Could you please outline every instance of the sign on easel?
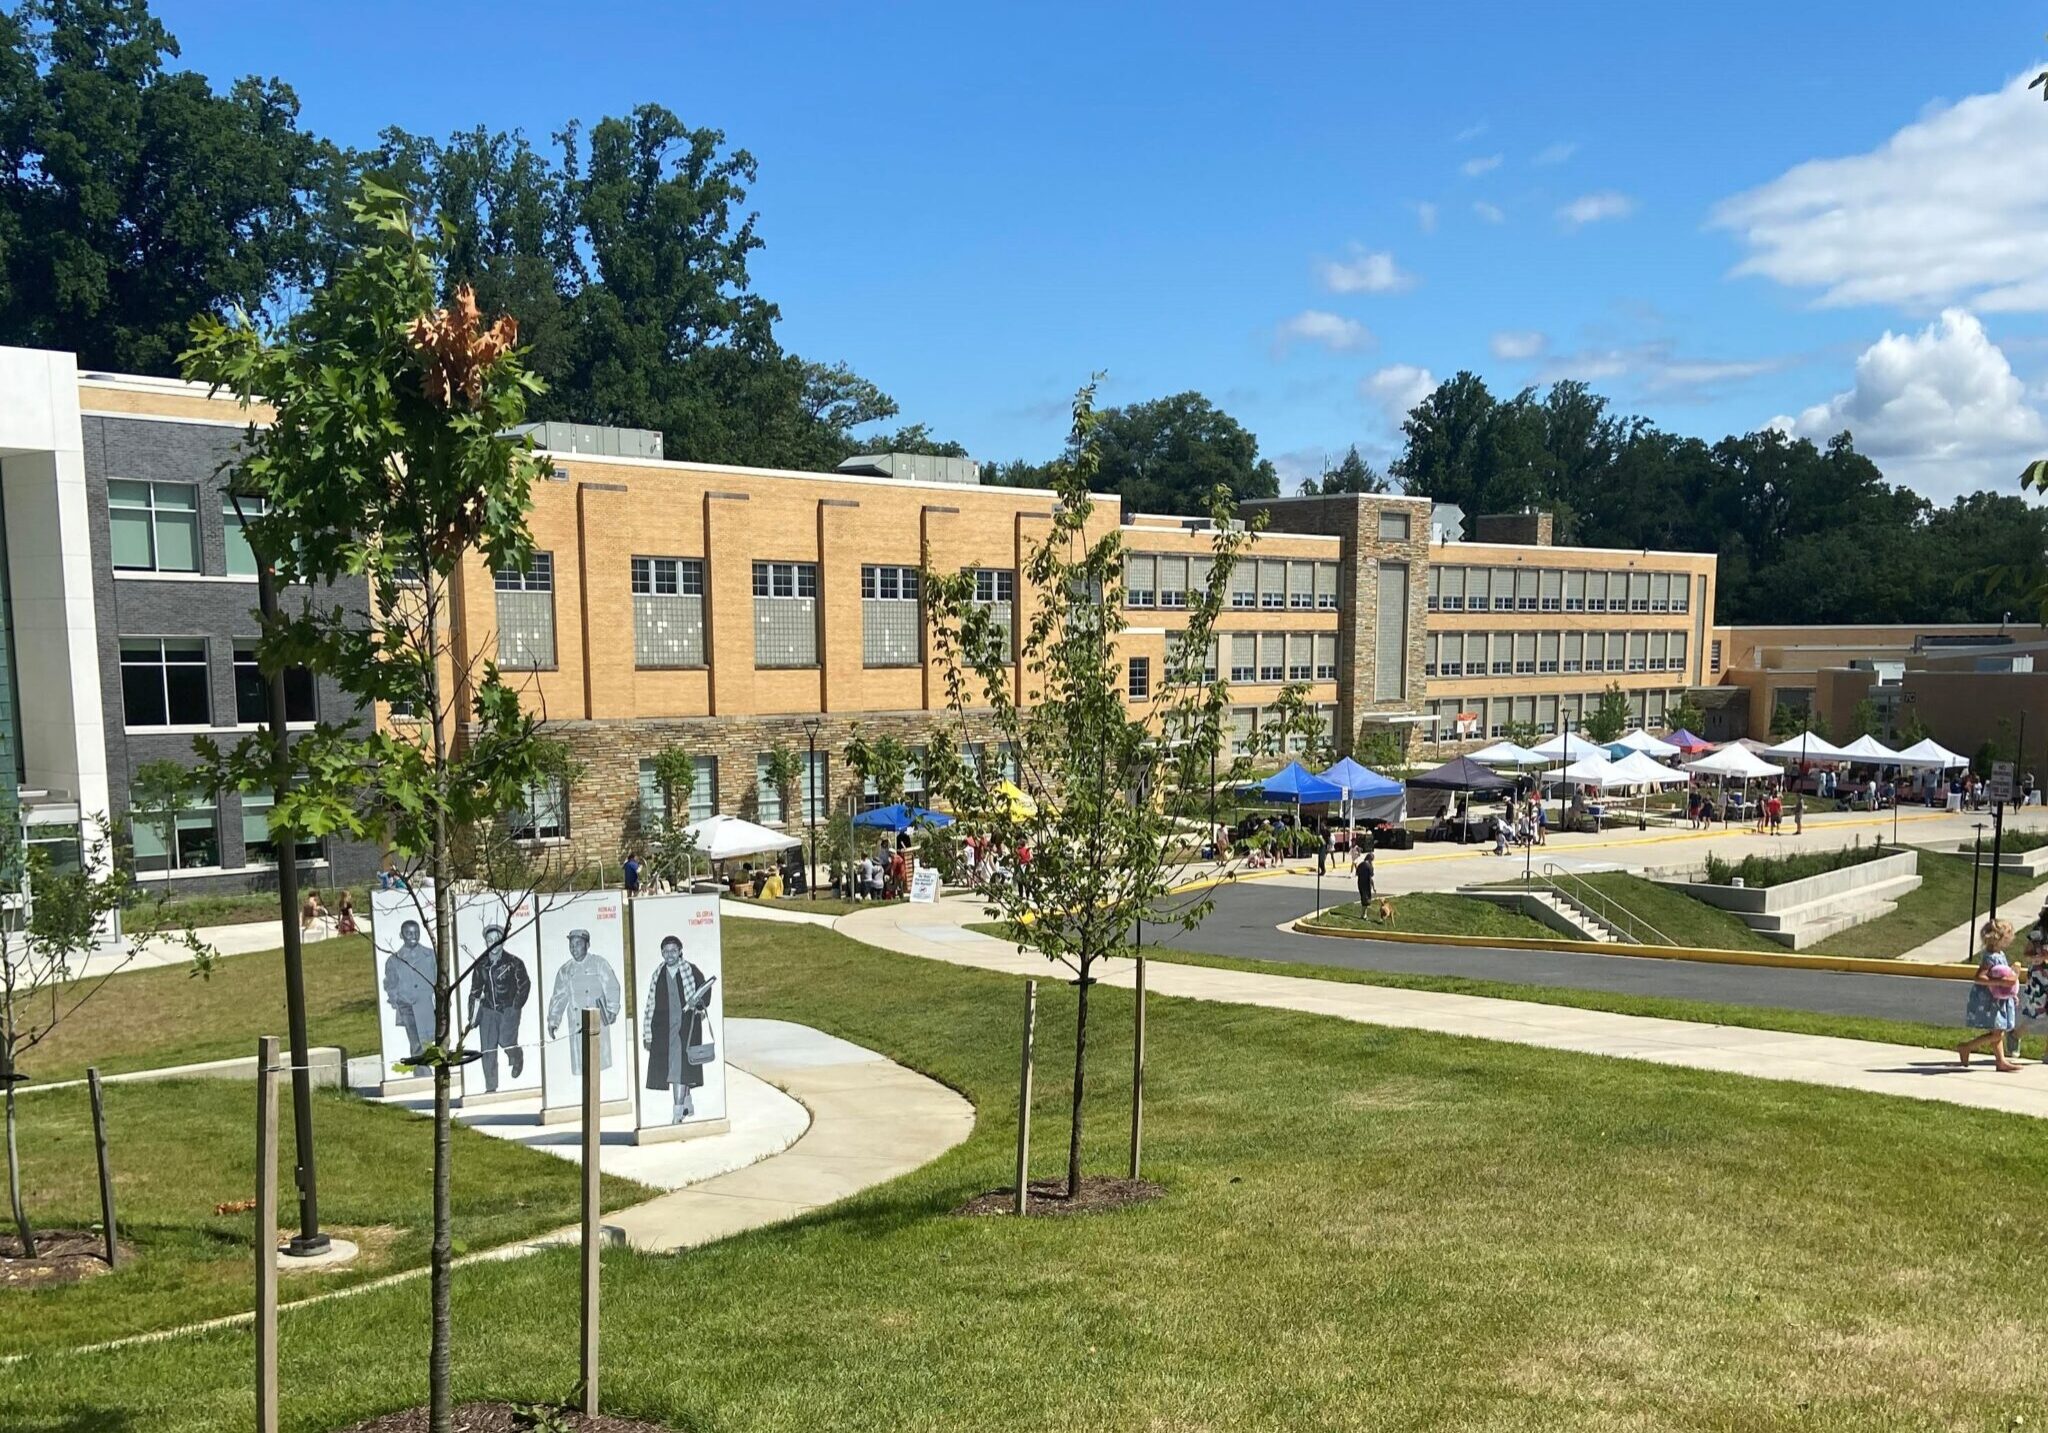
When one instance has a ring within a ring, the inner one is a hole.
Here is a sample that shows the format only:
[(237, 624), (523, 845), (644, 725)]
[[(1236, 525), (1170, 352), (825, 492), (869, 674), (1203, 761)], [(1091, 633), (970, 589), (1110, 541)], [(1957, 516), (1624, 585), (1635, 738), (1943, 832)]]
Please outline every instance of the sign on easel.
[(919, 864), (914, 868), (909, 886), (908, 899), (910, 903), (933, 904), (938, 899), (940, 888), (940, 872), (935, 868)]
[(538, 897), (539, 978), (546, 1003), (541, 1007), (543, 1124), (573, 1118), (582, 1106), (580, 1010), (597, 1009), (600, 1017), (600, 1090), (604, 1113), (630, 1112), (632, 1097), (632, 1064), (626, 1043), (631, 1037), (622, 978), (625, 950), (623, 892), (606, 891)]
[(464, 1106), (528, 1097), (540, 1091), (542, 1081), (539, 1039), (542, 1024), (537, 975), (538, 935), (533, 901), (522, 894), (512, 906), (504, 893), (491, 891), (465, 897), (455, 913), (457, 968), (462, 974), (456, 1007), (465, 1033), (464, 1049), (478, 1051), (478, 1058), (465, 1068)]
[[(431, 1071), (410, 1064), (435, 1037), (435, 997), (438, 962), (434, 948), (434, 891), (431, 883), (420, 882), (411, 889), (373, 890), (371, 906), (373, 977), (378, 994), (381, 1063), (380, 1092), (386, 1095), (416, 1092), (431, 1085)], [(458, 1085), (462, 1076), (458, 1068), (451, 1076)]]
[(636, 1143), (645, 1143), (725, 1132), (728, 1120), (719, 899), (714, 895), (676, 894), (642, 897), (633, 906), (633, 990), (638, 1000)]

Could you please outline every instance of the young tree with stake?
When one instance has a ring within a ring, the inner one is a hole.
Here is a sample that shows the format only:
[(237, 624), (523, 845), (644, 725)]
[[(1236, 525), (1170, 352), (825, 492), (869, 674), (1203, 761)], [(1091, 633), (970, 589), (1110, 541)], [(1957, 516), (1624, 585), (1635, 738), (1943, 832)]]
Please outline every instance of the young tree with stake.
[[(976, 893), (1033, 948), (1072, 972), (1077, 993), (1074, 1073), (1066, 1178), (1069, 1199), (1081, 1189), (1089, 996), (1102, 960), (1127, 951), (1136, 924), (1190, 930), (1208, 913), (1209, 898), (1169, 898), (1188, 855), (1202, 844), (1180, 839), (1201, 811), (1228, 732), (1228, 683), (1206, 679), (1206, 657), (1236, 559), (1252, 534), (1233, 521), (1228, 490), (1212, 493), (1212, 563), (1206, 584), (1190, 595), (1186, 629), (1170, 638), (1163, 673), (1142, 710), (1124, 704), (1123, 543), (1115, 523), (1097, 524), (1091, 491), (1100, 465), (1092, 384), (1077, 395), (1069, 454), (1055, 465), (1051, 483), (1058, 495), (1048, 533), (1029, 550), (1018, 588), (1030, 616), (1013, 642), (1017, 614), (978, 600), (973, 572), (924, 574), (935, 654), (947, 691), (948, 722), (931, 738), (924, 764), (928, 791), (950, 807), (962, 833), (992, 843), (994, 874), (977, 874)], [(999, 773), (975, 742), (991, 735), (1013, 752), (1022, 801), (1000, 789)], [(1242, 779), (1245, 763), (1229, 761), (1223, 779)]]
[[(434, 1031), (419, 1060), (433, 1071), (433, 1137), (429, 1428), (446, 1433), (450, 1416), (452, 1221), (450, 1198), (451, 1067), (460, 1057), (453, 905), (467, 834), (489, 828), (525, 806), (530, 790), (570, 778), (567, 761), (492, 662), (466, 664), (451, 643), (453, 582), (460, 567), (479, 558), (493, 570), (525, 569), (532, 560), (528, 492), (545, 467), (526, 441), (509, 437), (540, 385), (523, 366), (513, 322), (485, 323), (466, 287), (441, 308), (435, 247), (418, 235), (399, 195), (369, 184), (353, 207), (362, 244), (279, 333), (267, 337), (246, 317), (198, 319), (185, 375), (272, 411), (267, 425), (251, 425), (233, 474), (234, 490), (265, 500), (247, 520), (253, 544), (273, 558), (280, 587), (367, 579), (374, 621), (340, 607), (279, 615), (265, 622), (257, 653), (263, 669), (299, 665), (332, 677), (370, 712), (404, 714), (375, 724), (322, 725), (292, 741), (287, 758), (299, 777), (275, 810), (281, 826), (297, 834), (384, 841), (413, 874), (431, 881), (436, 968)], [(216, 757), (224, 780), (247, 789), (270, 784), (278, 759), (263, 733)]]

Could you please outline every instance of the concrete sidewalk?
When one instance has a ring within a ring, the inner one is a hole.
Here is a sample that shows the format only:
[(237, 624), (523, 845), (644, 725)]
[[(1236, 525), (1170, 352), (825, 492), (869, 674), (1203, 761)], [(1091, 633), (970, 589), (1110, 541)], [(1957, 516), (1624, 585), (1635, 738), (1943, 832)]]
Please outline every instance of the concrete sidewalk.
[[(1298, 1011), (1367, 1023), (1942, 1102), (2048, 1119), (2048, 1067), (2030, 1064), (2017, 1073), (2000, 1075), (1982, 1058), (1966, 1070), (1945, 1050), (1617, 1014), (1546, 1004), (1414, 991), (1353, 983), (1180, 964), (1157, 958), (1148, 964), (1149, 990), (1168, 996)], [(1055, 970), (1042, 957), (962, 927), (987, 918), (972, 899), (953, 898), (932, 906), (886, 907), (842, 917), (840, 932), (883, 949), (990, 971), (1044, 977)], [(1119, 959), (1105, 963), (1103, 982), (1128, 988), (1133, 978), (1132, 961)], [(1955, 1004), (1960, 1039), (1964, 991), (1958, 987)]]

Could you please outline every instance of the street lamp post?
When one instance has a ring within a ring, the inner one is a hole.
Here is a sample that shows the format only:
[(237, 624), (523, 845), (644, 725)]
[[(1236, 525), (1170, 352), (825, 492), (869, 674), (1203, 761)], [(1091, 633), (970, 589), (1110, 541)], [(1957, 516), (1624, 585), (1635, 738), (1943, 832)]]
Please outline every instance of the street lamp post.
[(1980, 821), (1973, 824), (1976, 834), (1973, 845), (1973, 873), (1971, 914), (1969, 928), (1966, 932), (1972, 954), (1976, 951), (1977, 906), (1981, 873), (1982, 839), (1985, 823)]
[(814, 717), (805, 719), (802, 725), (807, 741), (807, 780), (806, 818), (809, 857), (806, 875), (807, 891), (811, 900), (816, 900), (816, 821), (817, 795), (816, 740), (821, 727), (820, 719)]

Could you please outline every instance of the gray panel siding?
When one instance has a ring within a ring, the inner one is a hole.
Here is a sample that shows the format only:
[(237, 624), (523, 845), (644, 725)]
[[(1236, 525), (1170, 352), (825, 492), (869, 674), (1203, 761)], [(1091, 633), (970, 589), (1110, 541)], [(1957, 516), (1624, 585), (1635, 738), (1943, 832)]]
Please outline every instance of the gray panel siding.
[[(237, 740), (233, 656), (234, 640), (258, 633), (256, 584), (253, 579), (221, 580), (227, 568), (221, 508), (222, 466), (231, 459), (240, 436), (239, 429), (86, 414), (82, 419), (90, 524), (97, 637), (113, 817), (127, 814), (129, 788), (137, 768), (153, 759), (193, 762), (192, 734), (125, 730), (118, 645), (123, 636), (199, 636), (207, 638), (214, 738), (225, 746)], [(192, 483), (198, 485), (202, 573), (214, 580), (164, 579), (128, 574), (115, 578), (109, 546), (107, 484), (109, 477)], [(361, 881), (375, 870), (379, 854), (368, 845), (330, 841), (328, 881)], [(245, 861), (239, 797), (229, 793), (218, 805), (223, 866), (238, 867)], [(317, 716), (324, 722), (344, 722), (356, 708), (336, 683), (322, 677), (316, 687)], [(178, 880), (180, 892), (266, 885), (274, 879), (260, 874)], [(313, 593), (296, 587), (281, 596), (288, 612)], [(332, 606), (336, 590), (319, 593), (320, 601)], [(351, 598), (360, 608), (365, 594), (358, 592)]]

